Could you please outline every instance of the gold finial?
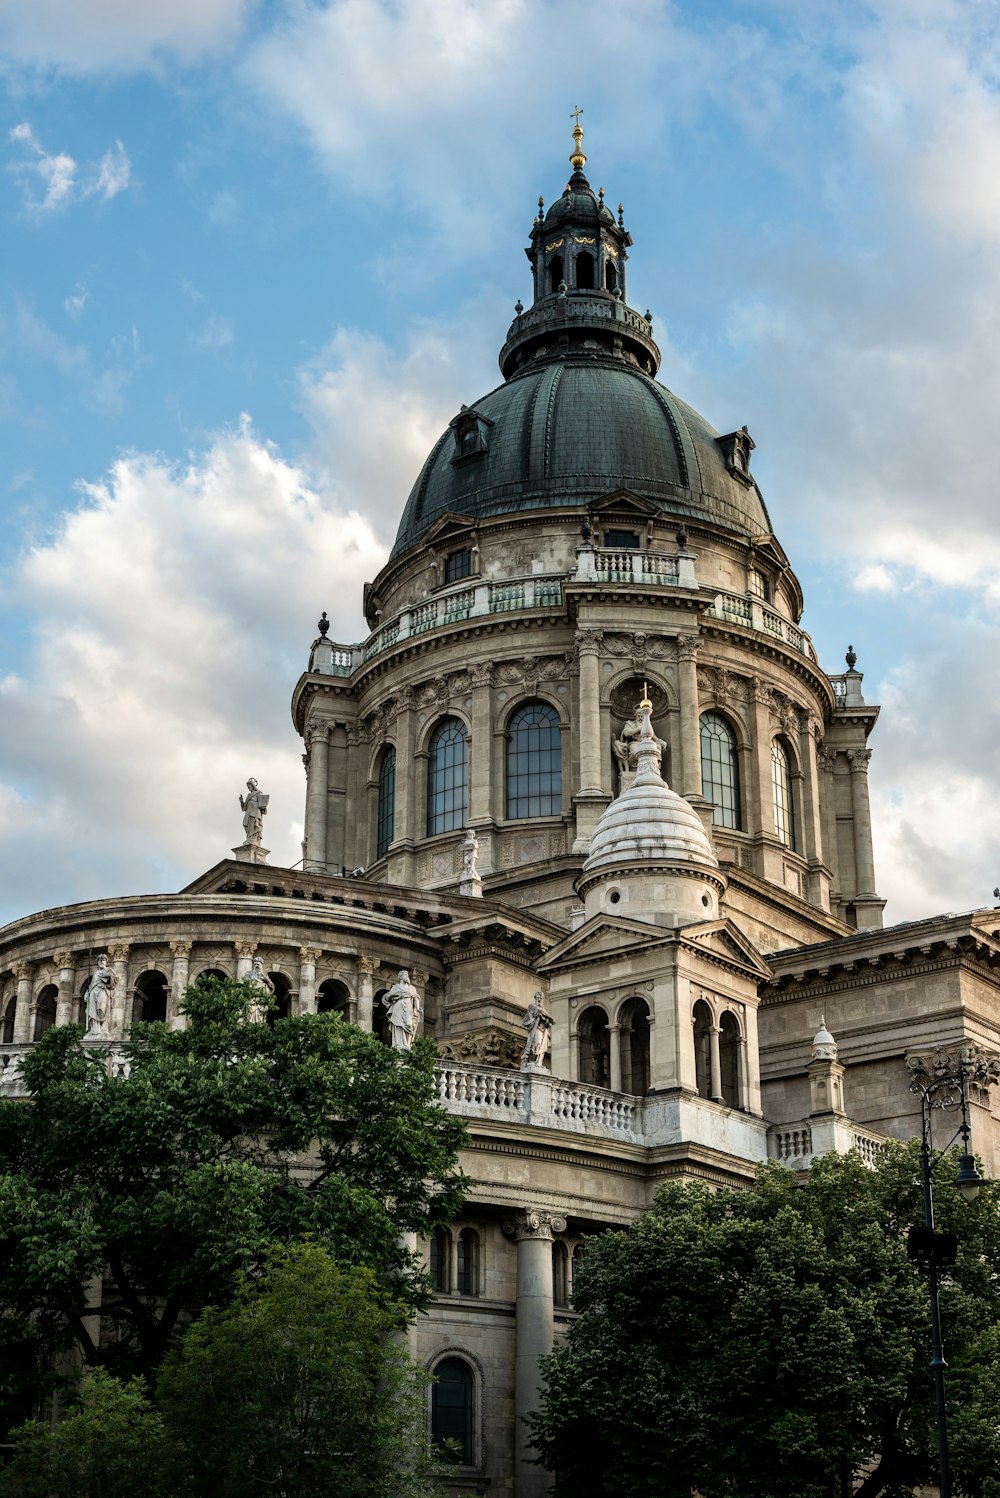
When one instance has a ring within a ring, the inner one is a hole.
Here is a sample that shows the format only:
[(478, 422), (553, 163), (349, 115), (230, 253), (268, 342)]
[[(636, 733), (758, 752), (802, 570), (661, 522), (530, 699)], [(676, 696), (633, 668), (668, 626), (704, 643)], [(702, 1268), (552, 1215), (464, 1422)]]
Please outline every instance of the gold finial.
[(574, 148), (569, 159), (574, 170), (582, 170), (586, 163), (586, 156), (582, 150), (582, 142), (584, 133), (580, 124), (580, 116), (583, 111), (580, 107), (576, 106), (570, 117), (575, 121), (573, 132)]

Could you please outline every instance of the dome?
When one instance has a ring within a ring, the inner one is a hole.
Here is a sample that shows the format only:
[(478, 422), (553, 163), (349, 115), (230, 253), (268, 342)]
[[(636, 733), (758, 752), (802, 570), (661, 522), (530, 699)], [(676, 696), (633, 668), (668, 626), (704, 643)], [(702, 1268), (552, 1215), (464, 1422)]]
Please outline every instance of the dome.
[[(445, 513), (457, 513), (472, 520), (505, 514), (579, 505), (624, 488), (648, 500), (668, 515), (704, 521), (742, 536), (771, 533), (770, 519), (755, 483), (732, 472), (714, 427), (658, 382), (631, 363), (604, 355), (598, 345), (588, 350), (585, 338), (580, 352), (560, 358), (553, 347), (533, 351), (533, 361), (469, 408), (481, 424), (482, 444), (473, 461), (456, 460), (455, 432), (447, 428), (429, 455), (405, 505), (392, 555), (408, 549)], [(569, 297), (566, 318), (572, 319), (574, 304), (588, 306), (591, 318), (604, 304), (618, 320), (625, 314), (643, 324), (645, 320), (602, 293)], [(515, 324), (507, 348), (515, 343), (518, 325), (533, 316), (529, 313)]]
[(637, 768), (634, 781), (620, 792), (599, 818), (591, 840), (589, 854), (582, 868), (583, 878), (621, 865), (648, 864), (695, 867), (701, 870), (718, 872), (719, 864), (703, 824), (691, 804), (665, 784), (659, 772), (659, 750), (652, 732), (649, 702), (644, 702), (637, 711), (642, 727), (636, 747)]

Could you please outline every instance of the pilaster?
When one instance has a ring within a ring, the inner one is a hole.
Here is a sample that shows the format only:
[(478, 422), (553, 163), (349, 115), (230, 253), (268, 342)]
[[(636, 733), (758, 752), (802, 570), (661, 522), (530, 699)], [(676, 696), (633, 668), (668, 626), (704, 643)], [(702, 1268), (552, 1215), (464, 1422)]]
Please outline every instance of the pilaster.
[(363, 1030), (370, 1033), (373, 1029), (373, 1009), (374, 975), (380, 966), (379, 959), (361, 954), (357, 959), (357, 1005), (356, 1024)]
[(316, 1013), (316, 965), (321, 955), (321, 948), (305, 946), (299, 949), (300, 957), (298, 983), (298, 1014)]
[(184, 995), (189, 983), (189, 966), (192, 941), (180, 940), (171, 941), (172, 969), (170, 991), (170, 1028), (176, 1031), (187, 1027), (187, 1017), (180, 1012)]
[(75, 973), (75, 962), (72, 952), (65, 950), (54, 953), (53, 962), (58, 972), (58, 989), (56, 1019), (56, 1025), (64, 1025), (72, 1021), (72, 1013)]
[(128, 964), (130, 949), (128, 944), (119, 943), (109, 947), (108, 954), (116, 981), (113, 1000), (110, 1029), (110, 1036), (115, 1039), (124, 1038), (127, 1030), (126, 1013), (131, 997), (128, 984)]
[(305, 847), (304, 872), (327, 873), (327, 824), (329, 723), (321, 722), (312, 725), (307, 731), (308, 748), (305, 829)]
[(600, 631), (584, 629), (578, 631), (575, 644), (578, 661), (579, 786), (574, 801), (576, 812), (576, 836), (573, 848), (574, 853), (589, 852), (590, 840), (599, 817), (609, 799), (602, 784), (602, 727), (601, 723), (599, 658), (603, 637)]

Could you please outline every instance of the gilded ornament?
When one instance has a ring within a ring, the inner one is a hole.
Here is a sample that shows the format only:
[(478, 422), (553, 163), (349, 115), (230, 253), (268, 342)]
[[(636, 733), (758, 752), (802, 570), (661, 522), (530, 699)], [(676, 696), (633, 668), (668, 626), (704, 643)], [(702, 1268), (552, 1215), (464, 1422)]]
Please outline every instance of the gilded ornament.
[(548, 253), (564, 246), (565, 242), (565, 238), (560, 238), (559, 240), (548, 243), (545, 247), (545, 252)]

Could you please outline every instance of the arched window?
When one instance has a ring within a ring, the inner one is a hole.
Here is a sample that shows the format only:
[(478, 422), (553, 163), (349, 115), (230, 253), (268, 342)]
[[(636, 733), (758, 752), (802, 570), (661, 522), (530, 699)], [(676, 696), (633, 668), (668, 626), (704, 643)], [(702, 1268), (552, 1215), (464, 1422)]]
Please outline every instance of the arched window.
[(594, 258), (589, 252), (579, 252), (576, 257), (575, 265), (576, 273), (576, 285), (578, 289), (594, 289)]
[(772, 741), (772, 776), (775, 829), (780, 840), (793, 851), (796, 846), (796, 836), (791, 768), (787, 750), (778, 738)]
[(280, 1019), (289, 1018), (291, 1010), (291, 982), (285, 974), (275, 971), (268, 974), (274, 986), (273, 1004), (268, 1010), (266, 1016), (267, 1023), (272, 1025)]
[(545, 702), (533, 702), (521, 706), (512, 714), (508, 726), (506, 753), (506, 815), (508, 819), (559, 815), (562, 809), (561, 740), (558, 712)]
[(705, 798), (714, 803), (713, 822), (722, 827), (739, 830), (741, 826), (739, 773), (735, 735), (726, 720), (719, 713), (709, 712), (701, 717), (701, 743), (702, 793)]
[(385, 855), (394, 837), (394, 815), (396, 764), (396, 753), (394, 745), (388, 745), (383, 752), (379, 769), (376, 834), (376, 859)]
[(2, 1043), (7, 1044), (13, 1044), (16, 1017), (17, 1001), (16, 994), (12, 994), (8, 1000), (3, 1014)]
[(432, 1442), (437, 1452), (444, 1460), (457, 1465), (471, 1466), (474, 1462), (474, 1378), (471, 1368), (462, 1358), (452, 1356), (442, 1359), (433, 1370), (434, 1380), (431, 1398), (431, 1426)]
[(139, 976), (135, 985), (133, 1005), (133, 1022), (165, 1022), (167, 1017), (167, 1006), (169, 987), (167, 977), (159, 970), (148, 970)]
[(467, 820), (468, 743), (465, 727), (459, 719), (448, 716), (438, 724), (430, 740), (428, 767), (427, 836), (463, 829)]
[(708, 1005), (701, 999), (694, 1004), (693, 1013), (696, 1087), (699, 1095), (709, 1100), (712, 1096), (711, 1077), (711, 1044), (712, 1014)]
[(336, 1013), (346, 1019), (349, 1011), (350, 993), (347, 987), (342, 981), (330, 978), (323, 981), (318, 988), (316, 1003), (318, 1013)]
[(457, 1294), (475, 1297), (479, 1293), (479, 1235), (473, 1228), (463, 1228), (459, 1235), (457, 1246), (456, 1283)]
[(602, 1087), (609, 1087), (610, 1043), (608, 1017), (601, 1007), (591, 1007), (581, 1015), (578, 1028), (579, 1060), (579, 1081)]
[(620, 1015), (621, 1043), (622, 1091), (634, 1095), (643, 1095), (650, 1089), (650, 1035), (649, 1010), (645, 1000), (635, 997), (623, 1005)]
[(439, 1293), (448, 1293), (450, 1289), (450, 1235), (444, 1227), (438, 1227), (431, 1237), (429, 1251), (429, 1265), (430, 1281), (432, 1290)]
[(612, 293), (618, 289), (618, 273), (617, 266), (614, 260), (609, 255), (605, 262), (605, 286), (606, 290)]
[(740, 1090), (740, 1047), (741, 1039), (738, 1021), (733, 1013), (727, 1011), (722, 1014), (720, 1022), (720, 1069), (721, 1091), (723, 1100), (729, 1107), (737, 1108), (741, 1105)]
[(49, 984), (44, 987), (37, 996), (35, 1008), (34, 1040), (39, 1040), (51, 1028), (55, 1025), (57, 1008), (58, 989), (55, 985)]
[(553, 1302), (558, 1307), (564, 1307), (568, 1305), (569, 1294), (568, 1289), (568, 1251), (565, 1243), (559, 1240), (554, 1240), (552, 1246)]
[(573, 1250), (571, 1263), (572, 1281), (570, 1288), (570, 1297), (574, 1296), (576, 1292), (578, 1280), (578, 1275), (585, 1256), (585, 1244), (581, 1242), (576, 1244)]
[(559, 255), (554, 255), (548, 265), (548, 291), (551, 296), (558, 292), (560, 284), (564, 280), (563, 267), (563, 258)]

